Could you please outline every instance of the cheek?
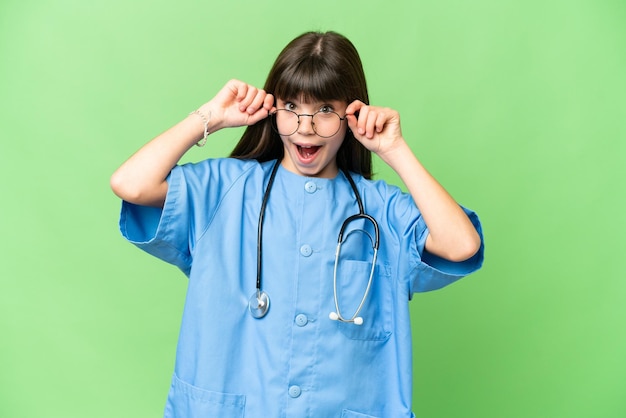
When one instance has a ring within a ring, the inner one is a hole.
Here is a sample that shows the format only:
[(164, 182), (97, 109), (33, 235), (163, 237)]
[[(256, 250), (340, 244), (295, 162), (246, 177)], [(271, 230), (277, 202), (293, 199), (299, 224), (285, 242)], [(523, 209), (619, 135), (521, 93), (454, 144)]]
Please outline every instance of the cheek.
[(341, 128), (337, 133), (332, 139), (333, 142), (337, 142), (340, 146), (343, 142), (345, 139), (347, 134), (348, 128), (347, 130), (347, 125), (343, 124)]
[(344, 136), (342, 135), (333, 140), (332, 144), (330, 148), (332, 149), (332, 154), (336, 155), (341, 147), (341, 144), (342, 146), (344, 140)]
[(337, 145), (336, 146), (338, 150), (346, 139), (347, 133), (347, 127), (348, 126), (344, 125), (334, 138), (334, 142), (335, 140)]

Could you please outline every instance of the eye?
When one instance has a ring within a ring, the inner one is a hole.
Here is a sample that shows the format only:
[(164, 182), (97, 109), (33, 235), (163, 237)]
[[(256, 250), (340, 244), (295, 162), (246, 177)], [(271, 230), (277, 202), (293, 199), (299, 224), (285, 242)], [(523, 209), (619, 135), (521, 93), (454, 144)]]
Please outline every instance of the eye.
[(284, 107), (285, 109), (293, 111), (296, 109), (296, 105), (294, 103), (290, 102), (285, 102)]
[(319, 110), (319, 112), (324, 113), (330, 113), (334, 112), (334, 111), (333, 107), (328, 105), (323, 105)]

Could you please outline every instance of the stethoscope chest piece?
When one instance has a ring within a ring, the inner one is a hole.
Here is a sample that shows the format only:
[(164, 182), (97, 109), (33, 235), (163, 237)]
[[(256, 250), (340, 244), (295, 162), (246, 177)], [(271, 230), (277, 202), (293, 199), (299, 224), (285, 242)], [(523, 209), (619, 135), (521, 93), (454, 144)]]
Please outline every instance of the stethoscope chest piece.
[(264, 317), (267, 313), (269, 309), (270, 302), (269, 297), (264, 291), (255, 291), (255, 293), (250, 297), (248, 306), (250, 312), (253, 317), (258, 319)]

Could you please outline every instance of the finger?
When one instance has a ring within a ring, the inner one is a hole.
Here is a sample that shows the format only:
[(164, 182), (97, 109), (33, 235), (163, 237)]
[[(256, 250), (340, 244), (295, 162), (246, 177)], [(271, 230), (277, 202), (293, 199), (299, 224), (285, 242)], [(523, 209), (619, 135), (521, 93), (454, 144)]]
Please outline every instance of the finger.
[(263, 107), (259, 107), (255, 112), (251, 114), (248, 120), (248, 125), (252, 125), (270, 116), (268, 110)]
[(377, 116), (375, 124), (375, 129), (376, 133), (381, 133), (384, 129), (386, 123), (389, 118), (385, 113), (381, 112)]
[(252, 101), (247, 108), (247, 112), (250, 114), (253, 114), (264, 106), (265, 98), (267, 95), (264, 90), (258, 90), (256, 94), (253, 98)]
[(246, 112), (248, 108), (252, 103), (258, 92), (258, 90), (254, 87), (250, 85), (246, 85), (246, 92), (245, 97), (241, 100), (239, 105), (240, 111), (245, 112)]
[(346, 114), (346, 117), (348, 124), (349, 129), (354, 133), (355, 132), (357, 132), (357, 118), (355, 115), (351, 114)]
[(359, 110), (359, 112), (357, 120), (357, 133), (360, 135), (366, 135), (367, 121), (370, 111), (370, 107), (368, 106), (362, 106)]
[(271, 94), (266, 94), (263, 104), (263, 108), (270, 112), (274, 110), (275, 110), (275, 105), (274, 107), (275, 100), (274, 96)]
[(368, 117), (365, 123), (365, 134), (368, 139), (372, 139), (374, 135), (377, 131), (377, 121), (381, 115), (379, 110), (370, 110), (368, 113)]
[(363, 102), (359, 100), (356, 100), (349, 104), (345, 111), (346, 115), (356, 115), (360, 110), (363, 106), (367, 106)]
[(231, 90), (234, 94), (236, 101), (238, 102), (242, 101), (245, 97), (247, 93), (247, 84), (238, 80), (233, 79), (229, 82)]

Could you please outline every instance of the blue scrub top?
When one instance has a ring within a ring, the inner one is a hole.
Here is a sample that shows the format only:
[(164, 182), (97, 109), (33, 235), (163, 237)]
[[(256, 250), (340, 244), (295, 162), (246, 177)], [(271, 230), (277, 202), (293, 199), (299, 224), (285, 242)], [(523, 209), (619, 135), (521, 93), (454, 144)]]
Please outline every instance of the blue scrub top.
[[(336, 310), (333, 294), (333, 269), (339, 229), (346, 218), (359, 212), (354, 193), (342, 172), (333, 179), (302, 177), (280, 167), (270, 194), (264, 220), (262, 286), (271, 298), (270, 312), (260, 320), (250, 316), (247, 302), (256, 289), (257, 224), (263, 195), (273, 163), (231, 159), (217, 159), (174, 167), (168, 179), (168, 192), (163, 210), (123, 203), (120, 223), (121, 231), (127, 239), (145, 251), (180, 268), (190, 278), (177, 351), (176, 364), (165, 412), (165, 417), (345, 417), (411, 417), (412, 381), (411, 329), (408, 303), (413, 293), (441, 288), (480, 268), (484, 249), (469, 260), (457, 264), (427, 255), (423, 250), (428, 230), (410, 195), (382, 181), (372, 181), (353, 175), (367, 212), (379, 222), (380, 246), (372, 288), (360, 314), (363, 326), (329, 320), (329, 313)], [(360, 302), (369, 278), (372, 249), (367, 233), (372, 234), (368, 223), (351, 225), (337, 273), (339, 306), (345, 317), (350, 317)], [(473, 212), (465, 210), (482, 236), (479, 220)]]

